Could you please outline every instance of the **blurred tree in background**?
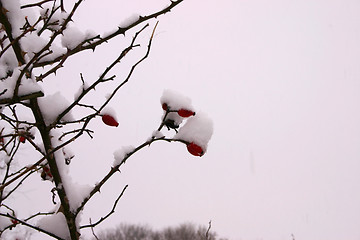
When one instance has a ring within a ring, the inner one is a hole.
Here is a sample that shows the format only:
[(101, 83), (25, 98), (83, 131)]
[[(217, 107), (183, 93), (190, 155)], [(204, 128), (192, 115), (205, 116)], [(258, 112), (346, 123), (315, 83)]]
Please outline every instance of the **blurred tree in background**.
[(163, 229), (159, 230), (154, 230), (150, 227), (146, 225), (122, 224), (115, 228), (116, 229), (106, 230), (100, 233), (97, 237), (98, 240), (163, 240), (228, 240), (224, 238), (218, 238), (215, 232), (211, 231), (210, 227), (199, 226), (189, 223), (185, 223), (178, 226), (172, 227), (167, 227)]

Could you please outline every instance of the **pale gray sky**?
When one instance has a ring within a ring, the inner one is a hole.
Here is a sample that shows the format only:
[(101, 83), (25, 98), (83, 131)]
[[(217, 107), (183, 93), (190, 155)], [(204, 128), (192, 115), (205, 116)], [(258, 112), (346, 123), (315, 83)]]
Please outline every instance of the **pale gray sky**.
[[(255, 239), (274, 240), (291, 239), (291, 233), (296, 239), (317, 240), (360, 240), (360, 46), (360, 2), (353, 0), (307, 0), (303, 1), (229, 0), (185, 0), (169, 14), (160, 17), (149, 58), (137, 69), (131, 80), (110, 105), (117, 111), (120, 125), (116, 130), (95, 123), (91, 126), (97, 131), (92, 142), (85, 137), (72, 147), (76, 155), (73, 164), (74, 179), (86, 183), (94, 183), (111, 167), (114, 151), (124, 145), (136, 145), (145, 141), (158, 126), (162, 112), (159, 100), (164, 89), (173, 89), (192, 98), (194, 107), (207, 113), (214, 121), (214, 134), (205, 157), (197, 158), (190, 155), (182, 144), (156, 143), (132, 157), (122, 169), (122, 173), (112, 179), (90, 205), (83, 217), (85, 222), (90, 215), (95, 220), (111, 209), (114, 200), (125, 184), (129, 186), (114, 215), (99, 228), (114, 227), (120, 222), (145, 223), (157, 228), (189, 221), (206, 226), (211, 219), (214, 232), (233, 240), (250, 240)], [(74, 19), (80, 29), (91, 29), (101, 33), (110, 31), (134, 13), (150, 13), (167, 5), (169, 1), (120, 1), (112, 0), (96, 1), (86, 0)], [(58, 82), (50, 83), (55, 90), (69, 88), (60, 78), (74, 78), (74, 89), (80, 86), (79, 71), (90, 81), (94, 80), (122, 49), (125, 38), (119, 37), (106, 45), (98, 48), (93, 55), (86, 53), (67, 63), (63, 71), (58, 73)], [(141, 37), (144, 48), (155, 22), (151, 22), (151, 28)], [(122, 79), (124, 68), (119, 67), (112, 71)], [(99, 96), (110, 90), (98, 89)], [(68, 91), (69, 99), (74, 93)]]

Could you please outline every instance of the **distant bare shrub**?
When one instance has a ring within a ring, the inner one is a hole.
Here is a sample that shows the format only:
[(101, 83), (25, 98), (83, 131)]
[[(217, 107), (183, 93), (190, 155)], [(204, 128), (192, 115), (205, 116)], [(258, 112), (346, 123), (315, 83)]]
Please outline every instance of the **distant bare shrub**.
[(150, 227), (146, 225), (124, 224), (120, 224), (117, 228), (113, 229), (106, 230), (102, 232), (97, 236), (98, 240), (228, 240), (224, 238), (217, 238), (217, 234), (206, 227), (202, 226), (197, 226), (193, 224), (189, 223), (183, 223), (178, 226), (172, 227), (168, 227), (158, 230), (154, 230)]

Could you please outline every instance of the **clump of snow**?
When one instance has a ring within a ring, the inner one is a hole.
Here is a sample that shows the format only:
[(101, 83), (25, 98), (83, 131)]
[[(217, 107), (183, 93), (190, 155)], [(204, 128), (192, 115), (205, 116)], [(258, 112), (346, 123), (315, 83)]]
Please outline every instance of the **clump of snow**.
[(62, 46), (68, 49), (73, 49), (81, 43), (86, 39), (86, 35), (77, 28), (77, 27), (69, 25), (64, 31), (61, 40)]
[(26, 35), (22, 38), (20, 39), (20, 43), (23, 51), (27, 53), (25, 56), (29, 58), (32, 58), (36, 52), (38, 52), (47, 44), (47, 40), (46, 40), (40, 36), (39, 37), (36, 33), (32, 32), (32, 33)]
[(205, 113), (201, 112), (199, 112), (194, 116), (188, 119), (186, 123), (180, 128), (178, 132), (174, 137), (174, 139), (185, 140), (183, 141), (190, 142), (188, 143), (193, 142), (202, 147), (203, 151), (206, 152), (207, 147), (208, 143), (212, 136), (213, 132), (213, 122)]
[(37, 225), (38, 227), (54, 234), (63, 239), (70, 239), (70, 234), (67, 225), (66, 219), (63, 213), (59, 212), (53, 215), (45, 216), (38, 221)]
[(18, 95), (21, 96), (29, 94), (40, 91), (42, 91), (42, 89), (33, 78), (29, 78), (25, 79), (22, 79), (19, 88)]
[[(191, 103), (191, 99), (173, 90), (165, 89), (160, 99), (163, 108), (165, 107), (168, 109), (166, 110), (175, 111), (182, 109), (190, 110), (191, 111), (195, 112), (194, 108)], [(174, 123), (171, 125), (179, 126), (183, 122), (184, 118), (180, 116), (177, 112), (168, 112), (168, 114), (164, 122), (171, 121)]]
[[(61, 26), (69, 14), (67, 12), (63, 12), (59, 10), (58, 10), (50, 16), (50, 15), (51, 11), (52, 13), (53, 3), (45, 3), (44, 2), (43, 7), (40, 11), (40, 14), (44, 19), (47, 19), (50, 25), (52, 30), (58, 30), (62, 27)], [(48, 20), (47, 18), (51, 17)], [(54, 7), (58, 7), (58, 4), (57, 6)]]
[(127, 154), (133, 151), (134, 151), (135, 147), (133, 146), (124, 146), (114, 152), (113, 155), (114, 155), (114, 159), (113, 166), (115, 166), (119, 165), (123, 161)]
[(100, 115), (109, 115), (113, 117), (114, 119), (114, 120), (118, 121), (116, 112), (112, 107), (107, 106), (107, 107), (104, 108), (100, 113)]
[(75, 155), (73, 151), (71, 151), (73, 150), (68, 147), (70, 146), (66, 146), (65, 148), (64, 146), (62, 150), (65, 158), (65, 159), (69, 159), (69, 160), (73, 158)]
[(85, 35), (86, 39), (93, 38), (99, 35), (98, 33), (93, 30), (89, 29), (88, 28), (85, 32)]
[[(62, 96), (60, 92), (57, 92), (57, 93), (43, 97), (38, 100), (41, 111), (44, 117), (44, 122), (45, 120), (46, 125), (48, 125), (54, 122), (60, 113), (62, 113), (70, 104), (64, 96)], [(70, 121), (74, 119), (71, 113), (71, 111), (64, 116), (61, 120), (66, 121)]]
[[(0, 96), (0, 98), (12, 98), (16, 84), (17, 81), (23, 67), (19, 67), (14, 69), (12, 76), (7, 78), (4, 80), (0, 81), (0, 92), (1, 92), (6, 89), (6, 92)], [(23, 78), (19, 87), (18, 92), (18, 96), (21, 96), (29, 94), (40, 91), (42, 91), (42, 89), (41, 88), (33, 78)]]
[[(8, 72), (12, 71), (13, 69), (17, 68), (18, 64), (14, 51), (8, 49), (1, 57), (0, 60), (0, 79), (2, 79), (6, 77)], [(3, 89), (0, 85), (0, 92), (2, 92), (1, 88), (2, 89)]]
[[(21, 30), (20, 28), (24, 25), (25, 21), (25, 16), (23, 15), (23, 11), (20, 10), (20, 1), (18, 0), (1, 0), (3, 7), (7, 10), (6, 15), (12, 27), (12, 34), (14, 38), (15, 38), (20, 35), (22, 31)], [(5, 11), (2, 8), (1, 11)]]
[[(81, 204), (86, 197), (88, 197), (90, 193), (93, 188), (89, 185), (83, 185), (73, 181), (72, 177), (69, 173), (69, 165), (66, 164), (66, 158), (68, 154), (72, 154), (68, 146), (64, 148), (59, 150), (54, 153), (56, 160), (57, 165), (62, 181), (62, 187), (64, 188), (69, 201), (70, 210), (74, 212)], [(57, 130), (52, 130), (51, 133), (52, 137), (51, 139), (53, 148), (55, 148), (63, 143), (59, 138), (60, 134)]]
[(19, 76), (19, 71), (15, 71), (11, 77), (4, 79), (6, 80), (0, 81), (0, 92), (2, 93), (0, 96), (1, 99), (6, 98), (12, 98), (14, 91), (17, 79), (17, 76)]
[(189, 110), (194, 111), (194, 109), (191, 103), (191, 99), (177, 92), (172, 90), (167, 89), (165, 90), (164, 91), (162, 96), (160, 99), (161, 104), (163, 105), (164, 103), (167, 104), (168, 108), (170, 108), (170, 110), (178, 110), (182, 108), (185, 109)]
[(139, 14), (134, 14), (130, 16), (125, 19), (121, 22), (120, 26), (127, 27), (139, 20)]
[(79, 88), (79, 89), (74, 95), (74, 100), (77, 100), (82, 93), (87, 89), (89, 88), (89, 84), (86, 82), (84, 82)]
[(152, 135), (152, 138), (160, 138), (164, 137), (163, 133), (159, 132), (161, 131), (155, 130)]
[(36, 79), (30, 78), (23, 78), (19, 87), (18, 95), (21, 96), (29, 94), (40, 91), (42, 91), (42, 89), (39, 84), (34, 80)]
[(52, 23), (52, 28), (56, 30), (60, 29), (63, 23), (67, 18), (69, 14), (66, 12), (61, 11), (57, 10), (52, 16), (49, 22), (50, 23)]
[(0, 154), (0, 160), (1, 158), (0, 165), (0, 169), (5, 169), (6, 165), (8, 164), (11, 159), (12, 158), (8, 156), (5, 152), (6, 151), (1, 151)]
[(43, 57), (39, 62), (50, 61), (54, 60), (56, 58), (61, 56), (65, 54), (67, 50), (64, 48), (59, 46), (54, 43), (50, 47), (51, 54), (49, 54)]
[[(4, 229), (12, 224), (10, 219), (8, 217), (0, 216), (0, 231), (4, 230)], [(1, 213), (6, 214), (5, 212), (1, 211)]]
[(93, 188), (89, 185), (85, 184), (80, 184), (76, 182), (75, 183), (69, 175), (63, 182), (66, 193), (68, 197), (70, 208), (70, 210), (74, 213), (84, 200), (84, 199), (88, 197), (90, 193)]

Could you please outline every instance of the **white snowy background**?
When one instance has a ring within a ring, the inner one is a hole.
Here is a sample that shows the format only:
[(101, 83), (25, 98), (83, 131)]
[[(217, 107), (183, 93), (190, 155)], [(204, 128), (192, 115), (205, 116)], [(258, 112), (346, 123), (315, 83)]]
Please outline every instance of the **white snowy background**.
[[(90, 203), (82, 218), (85, 223), (90, 216), (93, 222), (111, 210), (113, 202), (124, 186), (129, 185), (114, 214), (101, 225), (100, 229), (111, 228), (122, 222), (148, 224), (156, 228), (188, 222), (205, 225), (211, 220), (213, 229), (221, 236), (239, 240), (262, 239), (267, 240), (296, 239), (317, 240), (360, 239), (360, 14), (360, 2), (355, 0), (306, 0), (302, 1), (230, 0), (185, 0), (169, 14), (160, 17), (149, 58), (139, 66), (130, 81), (110, 104), (120, 124), (118, 128), (106, 127), (100, 119), (90, 125), (96, 132), (92, 141), (85, 136), (70, 147), (75, 155), (69, 170), (77, 184), (93, 184), (110, 169), (114, 161), (113, 152), (125, 146), (136, 146), (146, 140), (159, 125), (163, 111), (159, 101), (164, 89), (173, 89), (191, 98), (193, 107), (206, 113), (214, 121), (214, 132), (205, 155), (200, 158), (190, 155), (183, 144), (158, 142), (131, 157), (122, 168), (122, 173), (115, 176)], [(80, 71), (88, 82), (93, 82), (131, 40), (121, 36), (96, 49), (94, 54), (85, 51), (69, 60), (56, 76), (46, 80), (42, 87), (55, 94), (59, 89), (70, 102), (81, 86)], [(108, 32), (140, 13), (145, 15), (167, 6), (170, 2), (161, 0), (103, 1), (86, 0), (74, 18), (74, 24), (85, 34), (88, 29), (100, 33)], [(28, 196), (40, 193), (43, 186), (37, 185), (23, 191), (23, 196), (15, 199), (20, 206), (24, 206), (24, 201), (33, 208), (51, 206), (51, 192), (45, 197), (32, 199)], [(126, 73), (124, 67), (117, 67), (112, 71), (120, 81)], [(103, 100), (110, 89), (98, 89), (98, 99)], [(144, 51), (152, 28), (142, 35)], [(66, 8), (70, 9), (73, 1), (65, 1)], [(127, 38), (135, 33), (129, 31)]]

